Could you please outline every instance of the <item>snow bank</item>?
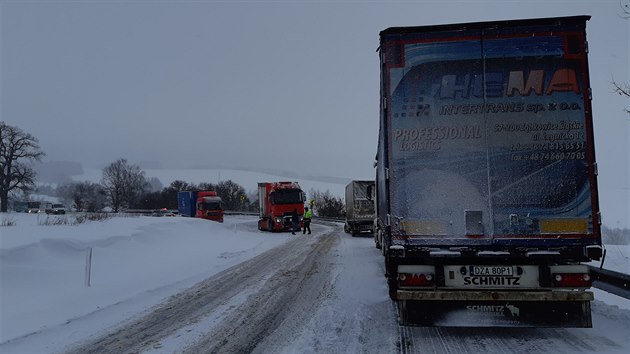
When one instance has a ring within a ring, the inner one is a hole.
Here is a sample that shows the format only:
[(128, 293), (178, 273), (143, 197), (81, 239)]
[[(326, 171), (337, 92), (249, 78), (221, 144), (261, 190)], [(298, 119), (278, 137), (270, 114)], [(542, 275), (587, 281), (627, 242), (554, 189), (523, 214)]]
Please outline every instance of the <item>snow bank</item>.
[[(79, 225), (40, 226), (46, 216), (23, 214), (4, 214), (0, 217), (14, 219), (16, 226), (0, 228), (0, 277), (2, 284), (0, 291), (0, 343), (8, 340), (44, 329), (133, 298), (140, 302), (137, 308), (148, 307), (180, 289), (184, 289), (209, 276), (285, 242), (286, 234), (261, 233), (253, 225), (250, 218), (231, 216), (222, 224), (199, 219), (180, 217), (119, 217), (101, 222), (90, 222)], [(86, 260), (89, 247), (92, 251), (90, 286), (86, 286)], [(153, 293), (154, 297), (146, 297), (146, 293)]]

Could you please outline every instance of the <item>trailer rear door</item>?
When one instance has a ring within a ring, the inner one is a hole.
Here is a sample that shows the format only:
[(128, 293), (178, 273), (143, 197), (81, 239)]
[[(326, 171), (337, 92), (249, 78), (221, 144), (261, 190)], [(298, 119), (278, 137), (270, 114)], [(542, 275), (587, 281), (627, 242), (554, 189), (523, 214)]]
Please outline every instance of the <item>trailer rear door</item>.
[(413, 242), (436, 244), (471, 244), (524, 241), (530, 245), (533, 237), (549, 244), (558, 243), (597, 243), (599, 238), (598, 212), (585, 28), (587, 16), (531, 21), (518, 21), (410, 28), (391, 28), (380, 33), (385, 101), (380, 131), (387, 131), (387, 145), (389, 210), (393, 237)]

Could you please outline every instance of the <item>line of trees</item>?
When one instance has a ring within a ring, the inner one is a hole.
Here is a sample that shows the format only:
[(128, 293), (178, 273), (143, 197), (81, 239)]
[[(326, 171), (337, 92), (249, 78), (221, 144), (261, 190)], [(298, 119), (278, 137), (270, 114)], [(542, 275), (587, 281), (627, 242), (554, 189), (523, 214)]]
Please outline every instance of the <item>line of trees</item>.
[[(163, 208), (170, 209), (177, 209), (177, 196), (179, 191), (200, 190), (214, 190), (222, 198), (224, 210), (241, 211), (258, 212), (259, 208), (257, 192), (247, 193), (244, 187), (231, 180), (222, 181), (216, 184), (210, 183), (203, 183), (195, 184), (180, 180), (176, 180), (166, 187), (159, 190), (150, 190), (148, 182), (144, 178), (144, 172), (134, 165), (130, 165), (126, 160), (122, 159), (107, 166), (103, 171), (103, 179), (107, 179), (107, 183), (75, 182), (59, 186), (54, 193), (68, 204), (79, 210), (92, 212), (101, 210), (108, 205), (114, 211), (129, 209), (135, 209), (154, 210)], [(345, 213), (345, 204), (341, 198), (334, 196), (330, 191), (322, 192), (312, 189), (309, 192), (310, 200), (315, 200), (314, 207), (317, 216), (332, 217), (343, 217)]]
[(252, 203), (244, 188), (231, 180), (223, 181), (216, 184), (208, 183), (195, 184), (179, 180), (173, 181), (169, 186), (156, 190), (151, 185), (161, 184), (146, 178), (145, 173), (139, 166), (130, 163), (124, 159), (119, 159), (104, 168), (102, 179), (100, 184), (88, 182), (78, 182), (62, 185), (56, 189), (58, 196), (78, 210), (93, 211), (101, 210), (108, 205), (115, 212), (131, 209), (177, 209), (177, 196), (180, 191), (199, 190), (214, 190), (223, 199), (223, 206), (226, 210), (243, 211), (250, 211), (257, 210), (257, 203)]
[[(102, 170), (102, 178), (100, 184), (87, 181), (63, 184), (54, 189), (50, 186), (43, 188), (41, 192), (54, 195), (62, 199), (67, 205), (80, 211), (95, 212), (109, 207), (115, 212), (127, 209), (177, 209), (177, 195), (179, 191), (194, 190), (214, 190), (221, 197), (225, 210), (242, 211), (258, 211), (258, 197), (256, 192), (249, 195), (241, 185), (230, 180), (220, 182), (216, 184), (208, 183), (194, 184), (179, 180), (172, 182), (169, 186), (162, 188), (160, 182), (155, 178), (147, 179), (144, 171), (137, 165), (129, 163), (126, 159), (122, 158), (111, 163)], [(34, 169), (32, 163), (40, 160), (45, 154), (41, 149), (36, 138), (17, 127), (0, 122), (0, 212), (7, 212), (10, 198), (17, 201), (37, 189)], [(315, 202), (315, 210), (317, 215), (329, 217), (343, 217), (345, 208), (343, 201), (329, 192), (321, 192), (311, 189), (310, 196)]]

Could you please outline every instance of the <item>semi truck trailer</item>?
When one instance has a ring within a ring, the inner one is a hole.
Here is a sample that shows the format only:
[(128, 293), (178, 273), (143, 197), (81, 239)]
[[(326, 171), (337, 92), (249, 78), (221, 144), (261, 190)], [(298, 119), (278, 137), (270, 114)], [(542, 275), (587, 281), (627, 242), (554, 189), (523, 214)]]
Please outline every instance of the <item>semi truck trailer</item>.
[(178, 194), (178, 211), (180, 215), (188, 217), (196, 217), (219, 222), (223, 222), (224, 214), (221, 198), (217, 195), (216, 191), (180, 191)]
[(564, 17), (389, 28), (380, 32), (380, 128), (377, 151), (376, 182), (377, 225), (376, 244), (382, 251), (390, 297), (397, 302), (401, 325), (470, 326), (591, 327), (591, 278), (586, 263), (600, 258), (602, 254), (592, 111), (588, 64), (588, 45), (585, 28), (590, 16)]
[(346, 214), (344, 228), (345, 232), (355, 236), (363, 232), (373, 232), (375, 215), (374, 198), (373, 193), (375, 192), (374, 181), (360, 181), (356, 180), (349, 183), (345, 189), (345, 208)]

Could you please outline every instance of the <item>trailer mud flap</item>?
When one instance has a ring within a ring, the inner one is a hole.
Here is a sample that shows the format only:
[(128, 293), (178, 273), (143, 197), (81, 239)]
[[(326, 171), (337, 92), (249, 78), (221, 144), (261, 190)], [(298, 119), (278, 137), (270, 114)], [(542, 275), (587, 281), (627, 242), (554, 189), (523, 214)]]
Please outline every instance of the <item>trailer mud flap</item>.
[(399, 324), (403, 326), (469, 327), (563, 327), (592, 328), (590, 301), (551, 301), (547, 302), (525, 301), (426, 301), (411, 300), (398, 300)]

